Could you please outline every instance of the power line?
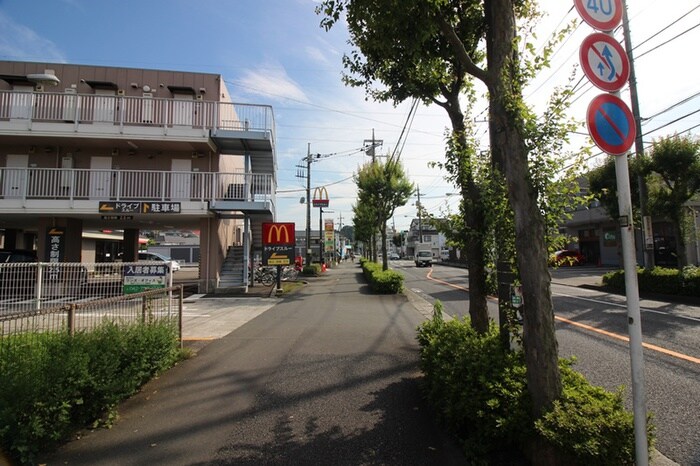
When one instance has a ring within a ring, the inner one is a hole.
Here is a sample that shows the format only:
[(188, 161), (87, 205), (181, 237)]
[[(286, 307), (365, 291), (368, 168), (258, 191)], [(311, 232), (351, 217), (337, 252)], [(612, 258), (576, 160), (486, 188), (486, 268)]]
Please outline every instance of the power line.
[(664, 42), (663, 42), (655, 47), (644, 52), (637, 56), (637, 58), (640, 58), (673, 41), (684, 35), (689, 32), (699, 27), (700, 27), (700, 23), (691, 27), (675, 36)]

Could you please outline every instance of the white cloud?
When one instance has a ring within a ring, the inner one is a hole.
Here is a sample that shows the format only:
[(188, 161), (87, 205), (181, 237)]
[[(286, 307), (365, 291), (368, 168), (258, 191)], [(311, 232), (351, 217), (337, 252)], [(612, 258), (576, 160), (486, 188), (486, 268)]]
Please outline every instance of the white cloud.
[(288, 76), (284, 69), (278, 66), (271, 66), (267, 65), (255, 70), (246, 70), (243, 75), (238, 81), (246, 90), (249, 94), (264, 96), (266, 98), (291, 99), (303, 102), (309, 102), (309, 99), (304, 92), (301, 87)]
[(323, 65), (329, 65), (330, 63), (321, 50), (316, 47), (310, 46), (306, 46), (305, 49), (307, 57), (313, 61), (317, 62)]
[(0, 36), (0, 56), (7, 59), (55, 62), (67, 62), (66, 57), (56, 45), (51, 41), (40, 36), (33, 30), (23, 25), (16, 22), (11, 18), (2, 12), (0, 12), (0, 30), (4, 31)]

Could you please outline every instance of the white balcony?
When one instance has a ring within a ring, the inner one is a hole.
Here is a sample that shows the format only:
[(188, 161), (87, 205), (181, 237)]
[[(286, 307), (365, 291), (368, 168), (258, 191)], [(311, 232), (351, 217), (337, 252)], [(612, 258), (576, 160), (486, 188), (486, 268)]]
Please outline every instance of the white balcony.
[(270, 214), (274, 212), (275, 190), (273, 174), (204, 172), (153, 171), (145, 170), (105, 170), (38, 168), (14, 168), (0, 167), (0, 212), (28, 212), (28, 207), (35, 213), (38, 209), (58, 213), (63, 207), (73, 209), (82, 207), (97, 215), (96, 205), (101, 201), (128, 201), (177, 202), (213, 211), (238, 211), (246, 213)]
[(274, 172), (274, 150), (275, 132), (274, 115), (270, 106), (208, 101), (204, 100), (116, 96), (68, 93), (0, 91), (0, 136), (63, 137), (70, 138), (83, 137), (157, 141), (161, 140), (195, 142), (210, 141), (218, 147), (220, 151), (230, 153), (249, 153), (254, 155), (252, 172)]

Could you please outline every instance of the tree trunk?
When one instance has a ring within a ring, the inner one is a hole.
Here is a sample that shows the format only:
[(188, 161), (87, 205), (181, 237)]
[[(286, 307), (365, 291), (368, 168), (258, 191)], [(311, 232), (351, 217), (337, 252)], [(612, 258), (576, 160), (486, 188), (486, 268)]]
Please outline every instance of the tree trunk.
[(514, 213), (517, 262), (523, 289), (523, 342), (526, 360), (528, 388), (532, 401), (533, 417), (538, 418), (549, 409), (554, 401), (560, 397), (562, 387), (558, 364), (558, 352), (555, 334), (553, 304), (551, 299), (550, 276), (547, 267), (547, 248), (545, 242), (545, 222), (538, 205), (538, 194), (529, 181), (529, 170), (525, 143), (519, 127), (523, 122), (519, 113), (518, 103), (523, 97), (517, 81), (516, 69), (518, 65), (515, 46), (516, 33), (513, 0), (489, 0), (484, 3), (488, 23), (487, 46), (487, 56), (490, 75), (496, 77), (489, 87), (491, 149), (496, 165), (503, 167), (507, 185), (510, 205)]
[(485, 230), (485, 218), (481, 193), (474, 180), (471, 163), (463, 158), (464, 150), (467, 146), (466, 129), (464, 122), (464, 116), (460, 106), (458, 94), (448, 97), (449, 104), (446, 108), (452, 124), (459, 156), (458, 179), (463, 199), (463, 210), (467, 233), (467, 238), (464, 245), (467, 259), (469, 286), (469, 313), (472, 327), (479, 333), (483, 334), (487, 332), (489, 324), (488, 314), (484, 240)]
[(676, 244), (677, 264), (678, 270), (682, 270), (687, 264), (687, 257), (683, 223), (684, 219), (682, 210), (674, 214), (671, 219), (673, 224), (674, 234), (676, 238)]

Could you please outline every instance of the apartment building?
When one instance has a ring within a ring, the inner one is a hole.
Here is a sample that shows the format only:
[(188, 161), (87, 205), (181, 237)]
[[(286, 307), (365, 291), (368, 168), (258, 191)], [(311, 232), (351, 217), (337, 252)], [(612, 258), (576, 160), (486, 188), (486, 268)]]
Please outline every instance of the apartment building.
[(0, 61), (0, 231), (5, 248), (36, 248), (41, 261), (81, 262), (81, 237), (83, 230), (124, 230), (124, 261), (136, 260), (140, 230), (200, 230), (200, 289), (204, 292), (247, 286), (248, 260), (262, 248), (261, 223), (275, 220), (276, 163), (274, 114), (270, 106), (233, 103), (221, 75), (202, 73), (62, 64)]

